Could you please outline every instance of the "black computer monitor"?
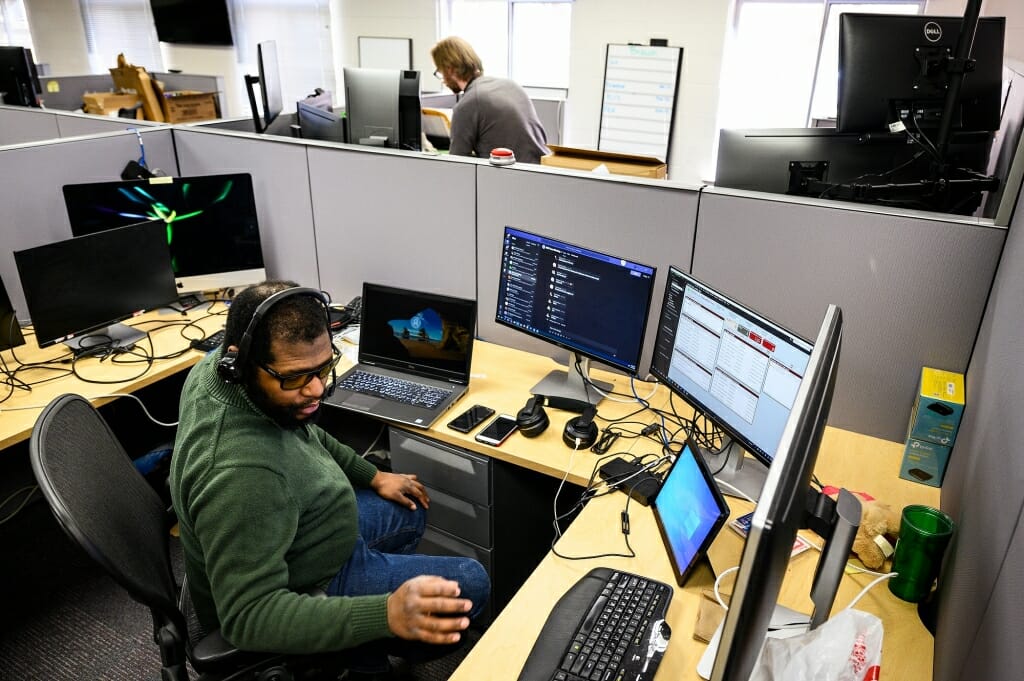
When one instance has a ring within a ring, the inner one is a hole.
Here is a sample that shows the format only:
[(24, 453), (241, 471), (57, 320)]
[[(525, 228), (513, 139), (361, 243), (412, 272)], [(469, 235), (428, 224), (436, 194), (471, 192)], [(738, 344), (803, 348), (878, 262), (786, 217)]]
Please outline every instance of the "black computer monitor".
[(611, 384), (592, 381), (588, 375), (588, 361), (595, 360), (634, 376), (638, 370), (656, 271), (654, 267), (507, 226), (503, 236), (496, 316), (496, 322), (557, 345), (570, 351), (568, 371), (555, 370), (533, 388), (532, 393), (547, 397), (553, 406), (581, 410), (588, 404), (597, 404), (604, 396), (591, 386), (596, 385), (603, 391), (611, 390)]
[[(841, 132), (888, 132), (890, 123), (902, 120), (909, 131), (939, 128), (950, 74), (947, 64), (956, 51), (962, 20), (958, 17), (844, 13), (839, 18), (839, 78), (837, 130)], [(975, 68), (965, 75), (950, 130), (995, 131), (1000, 126), (1005, 17), (981, 17), (978, 23), (971, 53)]]
[[(764, 643), (788, 565), (797, 530), (808, 525), (807, 498), (821, 494), (811, 490), (811, 479), (831, 402), (839, 360), (842, 331), (842, 315), (838, 307), (829, 306), (814, 342), (814, 350), (808, 363), (761, 497), (754, 511), (729, 607), (722, 625), (709, 652), (715, 655), (711, 681), (744, 681), (748, 679)], [(828, 521), (834, 529), (819, 563), (810, 594), (816, 608), (806, 623), (811, 629), (825, 620), (831, 608), (862, 510), (856, 498), (843, 489)]]
[(421, 150), (422, 112), (419, 95), (419, 71), (409, 70), (344, 67), (345, 107), (349, 143), (413, 150)]
[(345, 142), (344, 128), (341, 117), (331, 111), (300, 101), (297, 105), (297, 117), (302, 139), (341, 142)]
[[(669, 388), (726, 431), (734, 443), (722, 453), (703, 451), (710, 469), (716, 471), (723, 493), (757, 499), (782, 438), (813, 350), (812, 343), (741, 303), (678, 269), (671, 267), (668, 273), (650, 371)], [(744, 463), (743, 449), (757, 460)]]
[(80, 236), (147, 220), (161, 220), (166, 226), (165, 248), (170, 248), (171, 260), (179, 293), (192, 293), (247, 285), (266, 279), (252, 180), (248, 173), (177, 178), (161, 177), (144, 180), (105, 182), (65, 185), (63, 192), (73, 236)]
[[(271, 126), (283, 110), (283, 99), (276, 45), (275, 40), (266, 40), (257, 44), (257, 58), (258, 76), (245, 75), (245, 81), (255, 132), (261, 133)], [(262, 108), (262, 117), (257, 103), (254, 88), (257, 84), (260, 88)]]
[(4, 350), (23, 345), (24, 341), (20, 326), (5, 286), (0, 279), (0, 350)]
[(10, 46), (0, 46), (0, 91), (3, 97), (3, 104), (40, 108), (41, 89), (31, 51), (27, 48)]
[(167, 250), (165, 222), (150, 221), (13, 252), (37, 342), (40, 348), (61, 342), (77, 349), (112, 345), (129, 346), (144, 338), (146, 334), (119, 322), (147, 310), (168, 304), (178, 296)]

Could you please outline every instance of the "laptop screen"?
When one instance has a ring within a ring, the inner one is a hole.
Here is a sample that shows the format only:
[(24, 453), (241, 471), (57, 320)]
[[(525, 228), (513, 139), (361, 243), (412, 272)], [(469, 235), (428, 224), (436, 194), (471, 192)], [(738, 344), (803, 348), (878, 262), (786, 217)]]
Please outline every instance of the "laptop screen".
[(476, 301), (373, 284), (364, 282), (360, 331), (359, 361), (366, 364), (396, 368), (405, 371), (466, 384), (469, 379), (476, 320)]
[(710, 474), (692, 442), (688, 440), (668, 473), (653, 503), (656, 519), (675, 574), (677, 583), (682, 586), (687, 575), (705, 553), (728, 517), (729, 509)]

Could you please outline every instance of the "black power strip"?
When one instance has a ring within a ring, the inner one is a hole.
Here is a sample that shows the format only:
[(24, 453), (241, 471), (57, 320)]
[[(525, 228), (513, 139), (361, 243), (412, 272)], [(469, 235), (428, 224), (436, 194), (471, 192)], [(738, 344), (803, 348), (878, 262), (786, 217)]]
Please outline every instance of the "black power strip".
[(598, 474), (604, 481), (626, 493), (637, 502), (645, 506), (649, 505), (660, 489), (661, 481), (657, 476), (645, 470), (641, 464), (616, 457), (600, 467)]

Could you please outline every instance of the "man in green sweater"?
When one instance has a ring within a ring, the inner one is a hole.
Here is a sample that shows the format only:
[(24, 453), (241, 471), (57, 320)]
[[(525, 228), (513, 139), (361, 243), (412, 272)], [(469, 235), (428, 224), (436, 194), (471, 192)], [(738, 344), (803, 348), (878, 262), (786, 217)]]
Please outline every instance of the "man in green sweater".
[[(265, 282), (242, 291), (233, 301), (227, 316), (224, 345), (193, 368), (184, 385), (170, 478), (173, 504), (178, 517), (190, 591), (200, 623), (207, 628), (220, 628), (225, 638), (241, 649), (290, 653), (339, 651), (378, 641), (361, 649), (368, 671), (384, 668), (387, 652), (401, 654), (428, 644), (453, 644), (486, 603), (490, 586), (484, 567), (472, 559), (412, 555), (424, 530), (428, 494), (415, 476), (382, 472), (313, 423), (340, 357), (330, 338), (326, 296), (312, 289), (297, 289), (293, 282)], [(322, 589), (328, 597), (315, 597), (303, 592)]]

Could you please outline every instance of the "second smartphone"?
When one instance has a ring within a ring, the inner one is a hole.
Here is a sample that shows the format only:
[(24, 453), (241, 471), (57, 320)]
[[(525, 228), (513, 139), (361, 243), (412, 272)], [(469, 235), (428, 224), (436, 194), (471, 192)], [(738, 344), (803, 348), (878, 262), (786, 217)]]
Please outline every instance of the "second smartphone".
[(474, 437), (477, 441), (494, 446), (498, 446), (508, 438), (517, 428), (516, 418), (513, 415), (503, 414), (494, 419), (479, 433)]

